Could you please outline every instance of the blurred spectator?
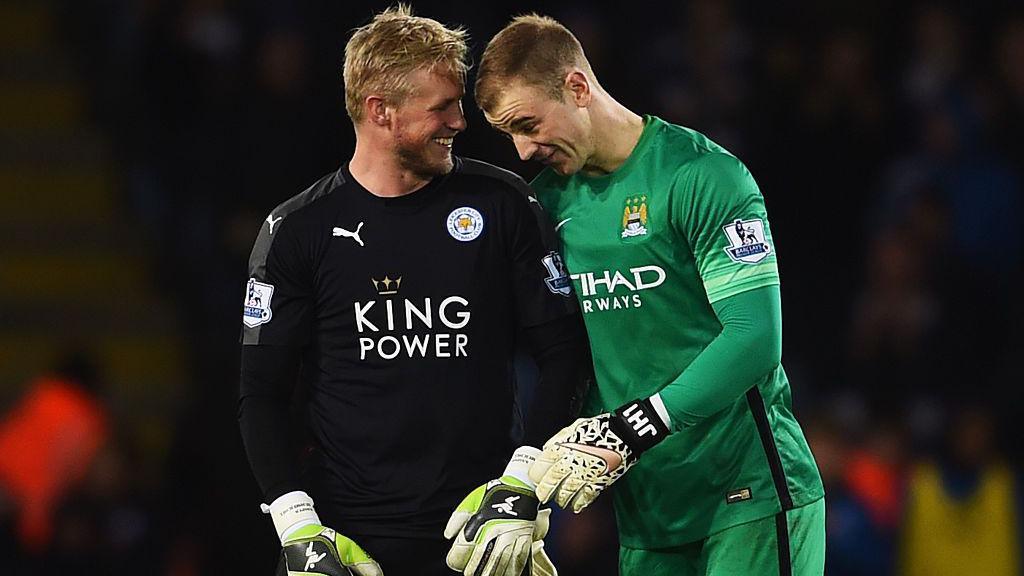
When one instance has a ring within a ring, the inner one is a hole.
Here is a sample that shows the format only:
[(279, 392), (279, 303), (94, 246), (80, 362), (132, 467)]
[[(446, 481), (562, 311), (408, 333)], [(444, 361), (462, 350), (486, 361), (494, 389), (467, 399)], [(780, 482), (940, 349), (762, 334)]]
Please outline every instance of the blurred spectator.
[(856, 136), (874, 138), (881, 132), (883, 117), (882, 95), (873, 61), (874, 57), (872, 41), (869, 35), (859, 30), (840, 30), (825, 38), (820, 55), (819, 71), (804, 95), (803, 109), (809, 123), (827, 130), (839, 128), (845, 133)]
[(876, 427), (871, 429), (867, 441), (861, 442), (837, 424), (840, 419), (827, 415), (811, 421), (807, 429), (807, 437), (820, 469), (826, 490), (827, 521), (826, 573), (832, 576), (887, 576), (893, 574), (896, 549), (895, 541), (902, 509), (903, 473), (903, 448), (899, 433), (891, 427)]
[(72, 491), (80, 487), (108, 440), (111, 425), (109, 412), (97, 395), (97, 372), (89, 360), (76, 355), (61, 364), (54, 374), (38, 378), (30, 384), (24, 396), (0, 421), (0, 499), (10, 502), (16, 521), (16, 533), (22, 547), (31, 554), (39, 554), (45, 551), (53, 539), (55, 515), (62, 500)]
[(245, 201), (226, 208), (230, 211), (225, 243), (234, 261), (246, 261), (252, 242), (252, 233), (270, 210), (280, 202), (285, 191), (302, 189), (312, 183), (312, 174), (319, 174), (318, 157), (308, 152), (308, 143), (317, 141), (321, 110), (308, 104), (311, 98), (308, 75), (308, 43), (300, 31), (275, 28), (260, 38), (255, 61), (256, 90), (241, 104), (244, 113), (240, 137), (246, 144), (239, 153), (242, 169), (239, 174), (239, 188), (246, 190)]
[[(734, 153), (745, 156), (750, 147), (740, 127), (752, 95), (748, 81), (751, 39), (736, 16), (735, 8), (730, 0), (698, 0), (666, 12), (666, 21), (672, 26), (642, 38), (646, 54), (638, 64), (651, 72), (645, 76), (663, 78), (654, 88), (654, 113), (668, 119), (675, 119), (695, 127)], [(584, 46), (601, 46), (600, 42), (587, 43), (586, 38), (581, 38)]]
[(105, 576), (126, 576), (138, 573), (139, 568), (159, 557), (156, 546), (160, 542), (154, 526), (155, 520), (143, 484), (139, 479), (136, 459), (125, 447), (123, 442), (113, 441), (98, 453), (86, 478), (63, 499), (55, 515), (54, 539), (45, 556), (43, 576), (62, 576), (67, 574)]
[(1020, 521), (1018, 514), (1021, 495), (1013, 472), (994, 450), (994, 428), (992, 412), (974, 405), (960, 411), (949, 429), (948, 453), (937, 459), (923, 461), (914, 467), (908, 482), (908, 502), (903, 535), (900, 576), (959, 576), (965, 574), (983, 574), (987, 576), (1015, 576), (1020, 574)]
[(943, 97), (954, 82), (960, 80), (965, 57), (964, 53), (965, 41), (963, 34), (963, 27), (957, 17), (949, 8), (935, 4), (925, 4), (918, 8), (913, 26), (913, 43), (907, 68), (904, 74), (904, 91), (911, 102), (919, 106), (929, 106)]
[[(859, 303), (860, 311), (869, 306), (887, 307), (885, 325), (873, 334), (861, 332), (855, 336), (875, 349), (887, 342), (896, 345), (895, 373), (887, 370), (883, 363), (876, 365), (889, 380), (880, 386), (908, 398), (908, 391), (929, 389), (944, 394), (957, 390), (968, 380), (979, 393), (1001, 387), (993, 369), (1011, 342), (1001, 336), (1012, 332), (1008, 315), (1015, 290), (1013, 282), (1022, 261), (1024, 241), (1006, 236), (1014, 227), (1022, 205), (1020, 175), (992, 145), (992, 138), (984, 123), (979, 102), (962, 89), (951, 90), (947, 96), (919, 111), (920, 122), (912, 152), (890, 165), (873, 223), (880, 228), (878, 244), (887, 247), (888, 252), (875, 253), (877, 265), (889, 271), (889, 288), (884, 288), (869, 277), (871, 297)], [(885, 254), (901, 259), (885, 266)], [(977, 313), (980, 304), (993, 313)], [(856, 322), (871, 322), (858, 316)]]
[(865, 394), (874, 410), (900, 412), (916, 389), (929, 386), (936, 378), (931, 354), (942, 318), (941, 303), (927, 276), (928, 257), (921, 246), (913, 241), (910, 233), (893, 231), (878, 238), (871, 249), (867, 282), (863, 292), (855, 301), (851, 331), (851, 382)]

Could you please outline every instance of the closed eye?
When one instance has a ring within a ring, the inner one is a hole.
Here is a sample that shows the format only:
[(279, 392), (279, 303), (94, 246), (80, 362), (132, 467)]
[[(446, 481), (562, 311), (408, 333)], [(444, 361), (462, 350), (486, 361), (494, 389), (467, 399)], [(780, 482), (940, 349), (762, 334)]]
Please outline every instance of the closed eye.
[(532, 134), (536, 131), (538, 124), (537, 122), (528, 122), (530, 123), (525, 123), (514, 126), (511, 127), (511, 132), (518, 134), (522, 134), (527, 135)]
[(507, 131), (511, 134), (519, 134), (528, 135), (534, 133), (539, 123), (537, 119), (531, 116), (527, 116), (525, 117), (519, 118), (509, 123)]

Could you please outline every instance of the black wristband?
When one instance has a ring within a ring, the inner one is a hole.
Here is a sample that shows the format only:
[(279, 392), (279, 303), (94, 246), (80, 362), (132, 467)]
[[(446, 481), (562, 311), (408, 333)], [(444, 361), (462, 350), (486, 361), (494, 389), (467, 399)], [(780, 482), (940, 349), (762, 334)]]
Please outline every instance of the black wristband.
[(668, 436), (669, 430), (665, 424), (658, 415), (649, 399), (639, 399), (627, 403), (613, 412), (609, 425), (612, 431), (619, 436), (631, 448), (634, 457), (654, 446)]

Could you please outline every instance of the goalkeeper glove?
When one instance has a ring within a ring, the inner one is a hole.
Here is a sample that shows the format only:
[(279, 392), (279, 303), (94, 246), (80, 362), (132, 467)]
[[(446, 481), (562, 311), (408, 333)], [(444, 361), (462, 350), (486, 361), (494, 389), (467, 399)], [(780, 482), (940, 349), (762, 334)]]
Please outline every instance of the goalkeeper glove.
[(448, 521), (444, 534), (447, 539), (455, 538), (447, 557), (448, 567), (472, 576), (518, 576), (525, 574), (556, 576), (557, 572), (544, 551), (542, 539), (548, 530), (550, 510), (541, 510), (528, 476), (528, 469), (541, 451), (526, 445), (516, 450), (503, 475), (473, 490), (458, 506)]
[(534, 541), (531, 548), (529, 571), (523, 573), (533, 576), (558, 576), (557, 571), (544, 549), (544, 544), (543, 539), (548, 533), (550, 522), (551, 508), (539, 509), (534, 532)]
[(536, 495), (544, 504), (553, 498), (559, 506), (578, 513), (595, 500), (600, 493), (618, 479), (635, 463), (642, 452), (654, 446), (669, 434), (668, 415), (659, 396), (656, 394), (650, 398), (630, 402), (611, 413), (605, 413), (589, 418), (580, 418), (547, 441), (542, 452), (530, 469), (530, 478), (537, 486)]
[(382, 569), (357, 543), (333, 530), (322, 526), (313, 506), (313, 501), (305, 492), (295, 491), (279, 497), (271, 505), (262, 504), (262, 511), (271, 514), (282, 545), (281, 558), (277, 572), (278, 576), (311, 576), (315, 575), (332, 576), (382, 576)]

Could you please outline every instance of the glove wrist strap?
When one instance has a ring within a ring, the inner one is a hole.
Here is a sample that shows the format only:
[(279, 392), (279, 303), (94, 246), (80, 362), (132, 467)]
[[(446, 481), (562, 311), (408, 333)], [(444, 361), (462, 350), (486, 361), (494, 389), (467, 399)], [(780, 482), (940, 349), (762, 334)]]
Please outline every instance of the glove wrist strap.
[(633, 452), (634, 457), (649, 449), (664, 439), (670, 433), (668, 428), (649, 399), (640, 399), (627, 403), (616, 410), (608, 423), (614, 433), (620, 436)]
[(320, 520), (313, 507), (313, 500), (304, 491), (292, 491), (277, 498), (270, 505), (262, 504), (260, 509), (265, 513), (270, 514), (282, 545), (292, 533), (305, 526), (313, 524), (320, 524)]
[(529, 471), (530, 467), (537, 459), (541, 454), (541, 450), (531, 446), (522, 446), (515, 450), (511, 458), (504, 471), (503, 476), (510, 476), (520, 481), (532, 490), (536, 490), (536, 486), (529, 476)]

